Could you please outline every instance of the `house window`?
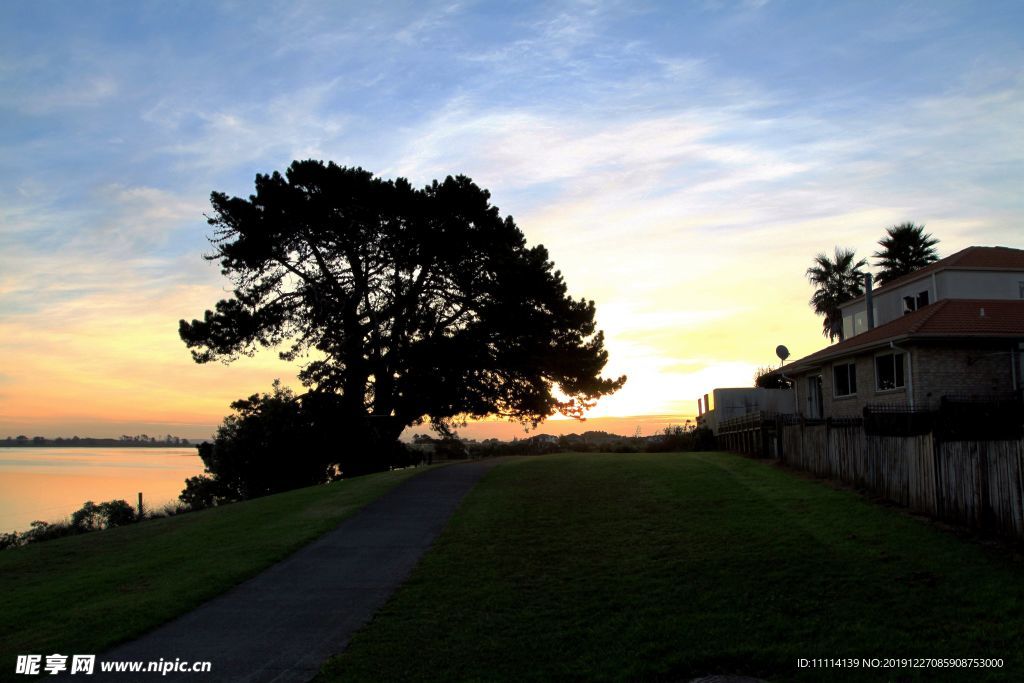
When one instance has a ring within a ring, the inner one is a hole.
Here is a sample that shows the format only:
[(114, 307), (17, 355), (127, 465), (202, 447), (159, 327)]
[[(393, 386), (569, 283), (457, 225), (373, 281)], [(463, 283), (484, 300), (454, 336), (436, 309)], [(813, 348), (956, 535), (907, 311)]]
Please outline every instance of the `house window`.
[(929, 294), (927, 290), (925, 290), (918, 293), (917, 296), (907, 296), (903, 297), (903, 313), (907, 314), (928, 305), (929, 301)]
[(876, 389), (882, 391), (903, 388), (905, 384), (904, 361), (905, 353), (891, 353), (876, 356), (875, 361)]
[(833, 366), (833, 395), (835, 398), (855, 395), (857, 393), (856, 380), (856, 367), (855, 363), (851, 362)]
[[(852, 315), (847, 315), (843, 317), (843, 339), (847, 339), (853, 336), (857, 333), (854, 327), (854, 319)], [(1022, 298), (1024, 298), (1024, 286), (1022, 286)]]
[(855, 312), (853, 320), (853, 334), (855, 335), (863, 332), (867, 330), (866, 317), (866, 310)]

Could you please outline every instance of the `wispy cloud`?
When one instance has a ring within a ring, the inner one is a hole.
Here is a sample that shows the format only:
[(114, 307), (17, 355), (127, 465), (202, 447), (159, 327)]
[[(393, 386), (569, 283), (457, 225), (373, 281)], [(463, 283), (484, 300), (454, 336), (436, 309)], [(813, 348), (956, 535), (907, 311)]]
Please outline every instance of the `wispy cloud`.
[[(799, 356), (824, 344), (802, 273), (814, 254), (840, 244), (869, 255), (885, 226), (908, 220), (927, 223), (945, 254), (972, 243), (1019, 245), (1024, 167), (1022, 39), (1011, 27), (1022, 11), (1011, 3), (998, 8), (999, 23), (966, 8), (830, 3), (810, 8), (751, 0), (668, 5), (592, 2), (485, 5), (451, 2), (356, 6), (314, 2), (260, 7), (226, 2), (188, 9), (158, 6), (69, 9), (59, 17), (0, 8), (0, 351), (9, 359), (0, 413), (22, 404), (34, 415), (72, 399), (100, 406), (94, 414), (144, 406), (150, 419), (168, 410), (184, 421), (216, 420), (228, 399), (265, 387), (270, 377), (289, 369), (268, 357), (230, 368), (193, 366), (173, 329), (178, 318), (198, 315), (224, 293), (216, 267), (201, 260), (208, 228), (202, 218), (211, 189), (247, 194), (255, 172), (282, 171), (293, 158), (327, 158), (422, 184), (451, 173), (465, 173), (492, 192), (493, 202), (515, 217), (531, 242), (546, 244), (574, 294), (594, 298), (612, 357), (608, 372), (630, 374), (628, 387), (600, 407), (604, 414), (692, 412), (692, 399), (714, 384), (745, 383), (781, 342)], [(136, 33), (115, 30), (129, 17)]]
[(16, 100), (8, 98), (7, 105), (27, 114), (33, 115), (50, 114), (63, 110), (72, 110), (93, 107), (111, 99), (118, 93), (118, 84), (114, 78), (105, 76), (92, 76), (83, 81), (76, 78), (60, 84), (48, 87)]

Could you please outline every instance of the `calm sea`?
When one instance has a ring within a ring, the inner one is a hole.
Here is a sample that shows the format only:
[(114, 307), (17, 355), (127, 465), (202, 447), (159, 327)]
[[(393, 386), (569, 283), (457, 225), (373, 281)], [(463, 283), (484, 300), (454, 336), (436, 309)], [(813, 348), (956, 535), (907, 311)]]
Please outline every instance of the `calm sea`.
[(71, 448), (17, 447), (0, 449), (0, 532), (25, 531), (33, 520), (53, 521), (63, 519), (82, 506), (85, 501), (100, 502), (115, 499), (124, 499), (134, 506), (139, 492), (143, 493), (145, 507), (156, 508), (176, 499), (184, 487), (184, 480), (202, 472), (204, 466), (194, 447), (178, 448)]

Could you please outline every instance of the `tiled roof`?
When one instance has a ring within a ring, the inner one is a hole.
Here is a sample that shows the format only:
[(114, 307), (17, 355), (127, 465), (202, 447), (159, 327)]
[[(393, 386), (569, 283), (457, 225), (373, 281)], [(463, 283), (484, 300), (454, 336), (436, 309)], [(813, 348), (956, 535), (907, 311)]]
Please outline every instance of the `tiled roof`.
[[(882, 293), (934, 272), (947, 269), (1012, 270), (1024, 270), (1024, 250), (999, 246), (993, 247), (971, 246), (918, 270), (891, 281), (873, 291), (875, 295)], [(861, 301), (864, 295), (843, 303), (844, 307), (851, 303)]]
[(1024, 338), (1024, 300), (952, 299), (944, 299), (885, 324), (828, 347), (791, 363), (788, 368), (812, 366), (821, 361), (869, 348), (904, 339), (940, 338), (944, 339), (1016, 337)]

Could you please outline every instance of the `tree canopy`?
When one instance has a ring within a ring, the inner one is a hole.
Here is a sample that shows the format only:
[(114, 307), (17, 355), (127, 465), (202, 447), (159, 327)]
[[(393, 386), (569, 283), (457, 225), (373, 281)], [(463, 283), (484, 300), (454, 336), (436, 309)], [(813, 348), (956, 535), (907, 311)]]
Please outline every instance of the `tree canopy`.
[(442, 430), (462, 418), (494, 415), (533, 425), (557, 412), (578, 417), (600, 397), (618, 389), (626, 380), (600, 377), (607, 360), (602, 331), (596, 330), (594, 301), (572, 298), (543, 245), (529, 247), (510, 215), (502, 219), (489, 194), (462, 175), (416, 189), (405, 179), (385, 181), (364, 170), (310, 160), (293, 162), (285, 174), (256, 175), (255, 194), (246, 199), (215, 192), (211, 195), (214, 252), (206, 258), (218, 261), (233, 287), (233, 297), (220, 301), (199, 320), (180, 321), (179, 333), (197, 362), (229, 361), (263, 347), (278, 348), (283, 359), (302, 362), (300, 379), (311, 392), (337, 396), (338, 417), (352, 430), (362, 430), (384, 440), (395, 440), (405, 427), (428, 419)]
[(815, 289), (810, 302), (816, 313), (823, 316), (823, 335), (829, 337), (830, 341), (844, 338), (840, 305), (863, 294), (864, 273), (860, 270), (868, 265), (866, 259), (856, 260), (855, 251), (836, 246), (833, 259), (821, 252), (815, 257), (813, 265), (806, 271), (806, 276)]
[(940, 241), (924, 231), (924, 225), (918, 226), (910, 222), (888, 227), (885, 235), (879, 242), (881, 249), (872, 255), (876, 260), (874, 265), (879, 269), (876, 278), (878, 284), (883, 285), (926, 266), (938, 260), (938, 255), (935, 247)]

